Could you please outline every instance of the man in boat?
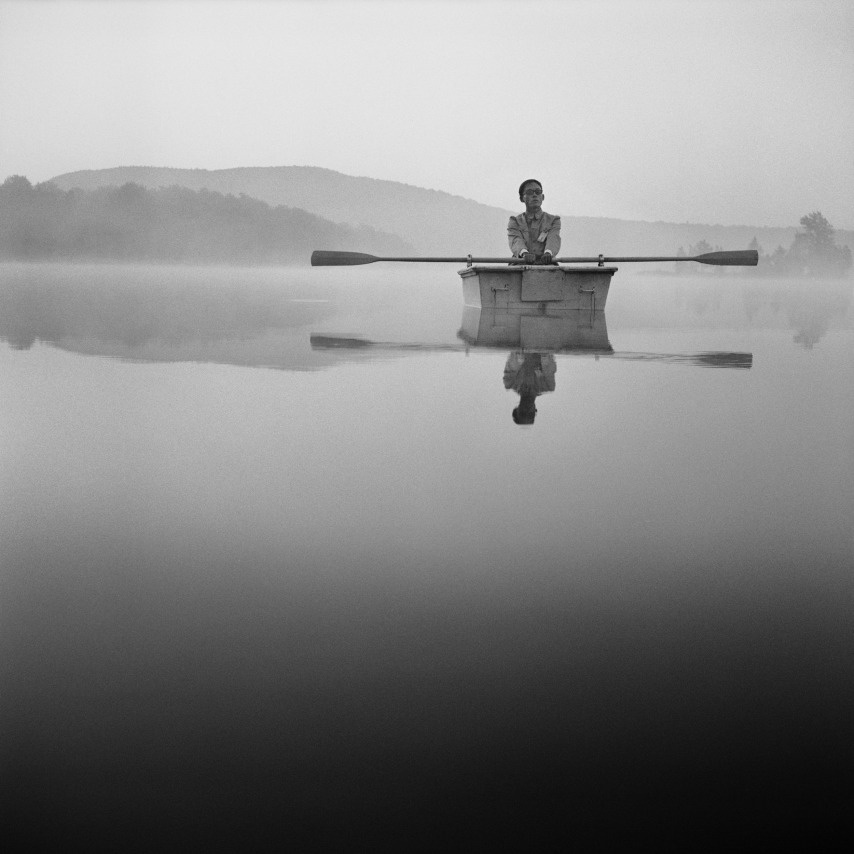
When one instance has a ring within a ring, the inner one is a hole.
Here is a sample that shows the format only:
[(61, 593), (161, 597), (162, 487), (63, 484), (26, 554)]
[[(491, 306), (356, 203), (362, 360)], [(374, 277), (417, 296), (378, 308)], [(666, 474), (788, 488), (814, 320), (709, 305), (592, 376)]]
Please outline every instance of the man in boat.
[(541, 182), (535, 179), (528, 179), (519, 186), (519, 197), (526, 207), (525, 213), (510, 217), (507, 230), (509, 246), (514, 259), (513, 263), (536, 264), (554, 264), (561, 245), (560, 231), (561, 223), (559, 216), (549, 214), (541, 209), (544, 196)]

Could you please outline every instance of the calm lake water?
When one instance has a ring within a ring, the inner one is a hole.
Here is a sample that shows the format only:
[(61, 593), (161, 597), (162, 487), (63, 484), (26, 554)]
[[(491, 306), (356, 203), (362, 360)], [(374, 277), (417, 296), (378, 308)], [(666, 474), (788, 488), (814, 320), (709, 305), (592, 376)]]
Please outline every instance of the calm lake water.
[[(851, 625), (854, 511), (854, 321), (851, 281), (774, 281), (735, 276), (616, 273), (604, 315), (529, 319), (516, 346), (495, 317), (465, 311), (454, 265), (245, 270), (8, 264), (0, 266), (0, 701), (5, 821), (38, 842), (125, 851), (200, 850), (225, 839), (244, 850), (368, 850), (372, 847), (484, 850), (487, 831), (524, 850), (544, 850), (545, 839), (598, 851), (647, 841), (660, 849), (695, 850), (711, 838), (762, 838), (841, 820), (851, 792)], [(540, 383), (534, 424), (515, 424), (517, 369), (528, 364)]]

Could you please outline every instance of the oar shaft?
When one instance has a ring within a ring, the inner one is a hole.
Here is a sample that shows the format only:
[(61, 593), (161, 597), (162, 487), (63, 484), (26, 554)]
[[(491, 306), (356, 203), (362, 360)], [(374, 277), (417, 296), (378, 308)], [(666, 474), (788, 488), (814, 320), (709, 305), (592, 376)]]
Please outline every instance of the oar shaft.
[[(560, 263), (594, 263), (601, 266), (606, 263), (667, 262), (693, 261), (704, 264), (734, 266), (755, 266), (758, 262), (758, 253), (755, 249), (741, 251), (718, 251), (695, 256), (610, 256), (562, 257), (555, 260)], [(505, 257), (475, 257), (471, 256), (435, 257), (379, 257), (364, 253), (329, 251), (318, 250), (312, 253), (311, 260), (312, 266), (347, 266), (368, 264), (380, 261), (388, 262), (441, 263), (486, 263), (503, 264), (520, 263), (518, 259), (509, 259)]]
[(705, 264), (733, 266), (754, 266), (758, 264), (758, 252), (754, 250), (738, 250), (734, 251), (719, 251), (693, 256), (613, 256), (581, 257), (574, 258), (564, 257), (556, 259), (559, 263), (599, 263), (670, 262), (692, 261)]

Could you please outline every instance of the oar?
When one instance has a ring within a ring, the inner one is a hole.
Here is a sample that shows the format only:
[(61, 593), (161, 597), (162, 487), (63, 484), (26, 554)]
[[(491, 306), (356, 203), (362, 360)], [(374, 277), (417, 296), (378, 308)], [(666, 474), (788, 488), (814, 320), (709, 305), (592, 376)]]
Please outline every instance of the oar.
[[(717, 251), (695, 256), (619, 256), (564, 257), (555, 259), (558, 263), (595, 263), (599, 265), (606, 263), (693, 261), (704, 264), (727, 266), (756, 266), (758, 262), (758, 250), (739, 250), (737, 251)], [(487, 263), (510, 264), (512, 259), (491, 257), (380, 257), (364, 253), (316, 250), (311, 255), (311, 266), (347, 266), (368, 264), (381, 261), (390, 262), (447, 263)], [(511, 263), (519, 263), (516, 258)]]

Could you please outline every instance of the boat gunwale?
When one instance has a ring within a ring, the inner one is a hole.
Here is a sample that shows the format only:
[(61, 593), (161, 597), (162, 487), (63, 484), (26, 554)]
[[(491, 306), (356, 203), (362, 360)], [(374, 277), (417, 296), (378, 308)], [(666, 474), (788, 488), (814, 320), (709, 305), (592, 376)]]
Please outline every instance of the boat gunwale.
[(545, 272), (559, 270), (565, 273), (594, 274), (599, 273), (615, 273), (620, 268), (613, 266), (589, 266), (577, 267), (569, 264), (547, 265), (476, 264), (457, 271), (461, 277), (475, 275), (481, 272), (500, 272), (512, 274), (530, 271), (541, 271)]

